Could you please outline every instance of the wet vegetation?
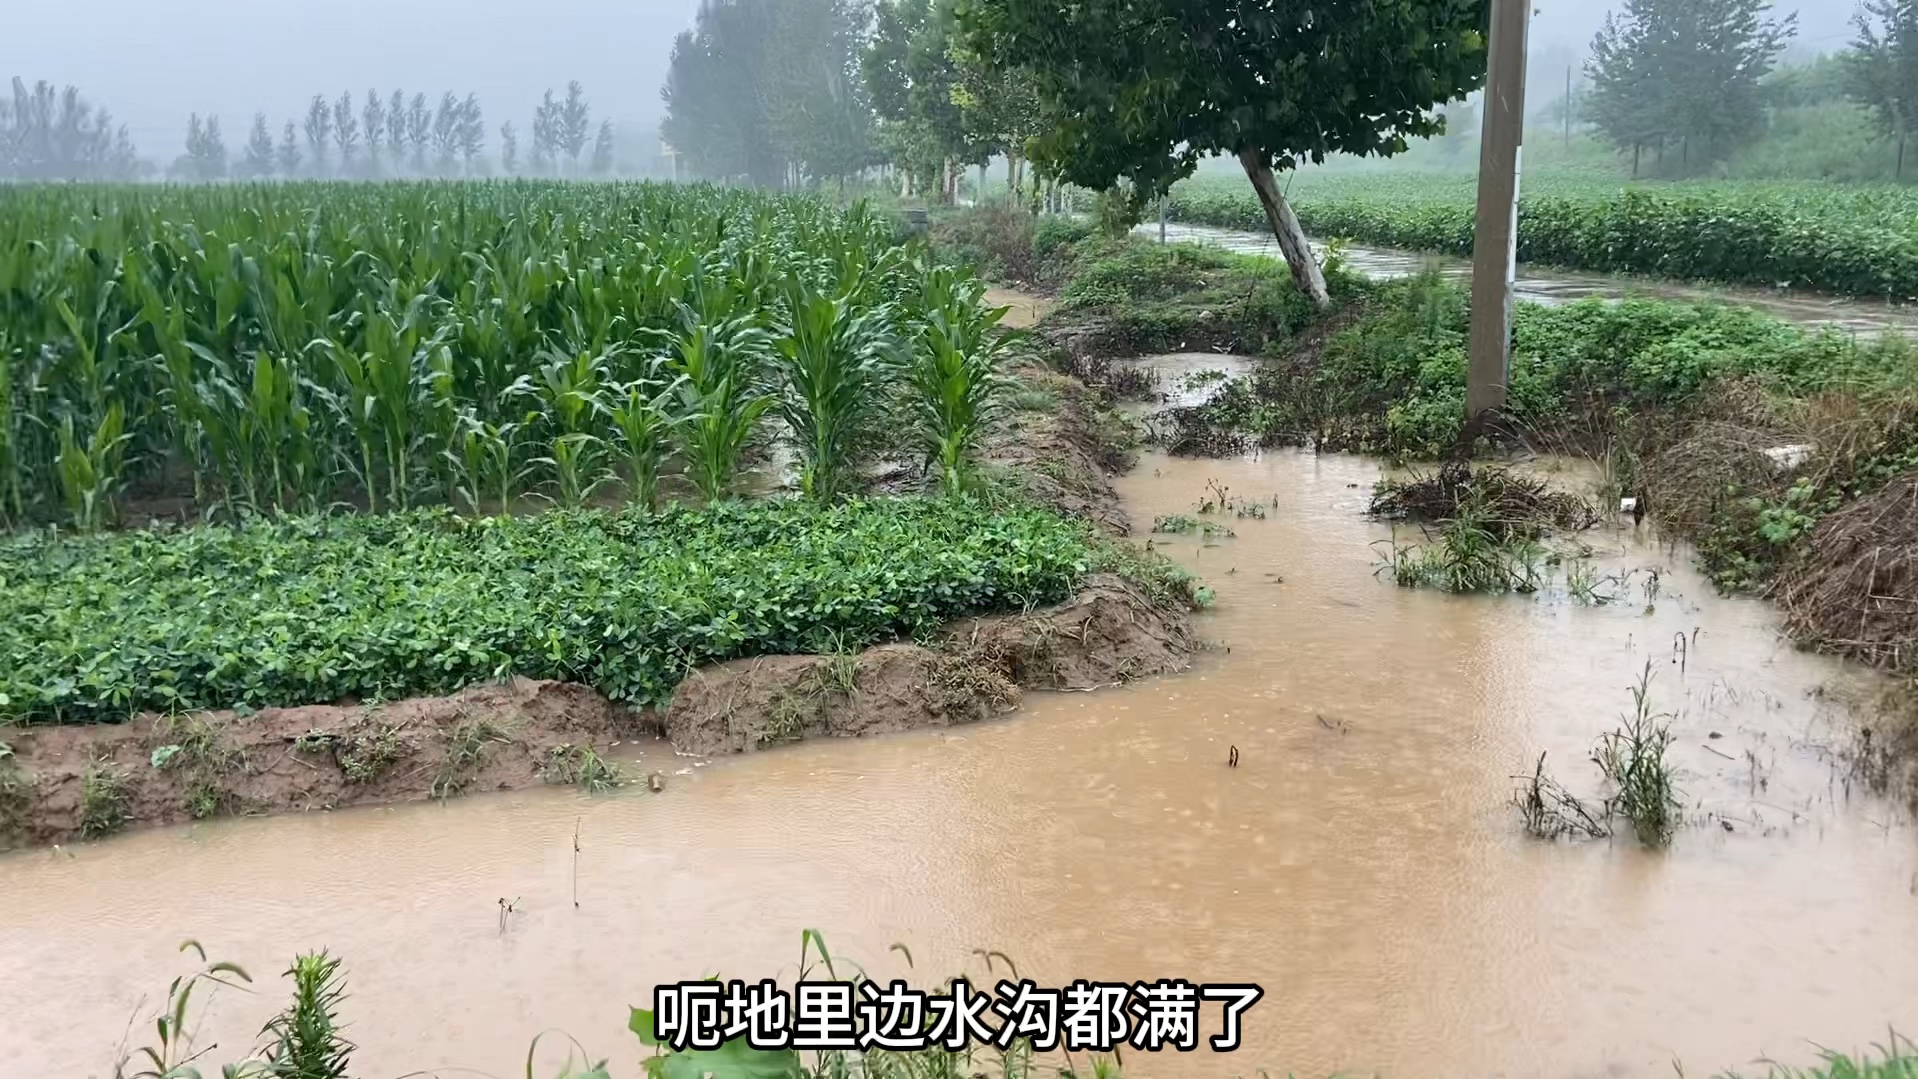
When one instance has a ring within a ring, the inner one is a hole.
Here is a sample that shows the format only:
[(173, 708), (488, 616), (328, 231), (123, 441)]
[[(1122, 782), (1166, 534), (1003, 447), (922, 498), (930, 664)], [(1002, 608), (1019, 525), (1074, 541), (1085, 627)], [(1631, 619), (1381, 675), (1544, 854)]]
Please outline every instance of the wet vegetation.
[(473, 512), (514, 507), (529, 498), (576, 506), (616, 483), (633, 502), (651, 504), (662, 472), (677, 467), (706, 499), (731, 494), (743, 459), (770, 438), (769, 409), (786, 421), (812, 494), (829, 500), (879, 432), (894, 432), (897, 452), (938, 458), (948, 482), (998, 389), (976, 282), (909, 256), (884, 222), (861, 211), (737, 192), (641, 185), (516, 185), (302, 185), (185, 189), (14, 189), (0, 195), (0, 522), (58, 521), (85, 531), (143, 511), (195, 515), (320, 509), (339, 502), (388, 510), (440, 502)]
[[(882, 1079), (934, 1079), (987, 1074), (1013, 1079), (1118, 1079), (1128, 1071), (1122, 1055), (1087, 1054), (1082, 1060), (1067, 1052), (1063, 1063), (1042, 1063), (1028, 1036), (1015, 1037), (1003, 1048), (948, 1049), (941, 1046), (912, 1050), (838, 1050), (754, 1049), (738, 1038), (715, 1049), (673, 1049), (658, 1040), (653, 1011), (632, 1007), (626, 1033), (637, 1039), (634, 1049), (650, 1079), (709, 1076), (713, 1079), (830, 1079), (854, 1074)], [(289, 1001), (261, 1030), (257, 1044), (243, 1058), (220, 1066), (218, 1074), (229, 1079), (348, 1079), (357, 1045), (348, 1037), (344, 1007), (349, 997), (342, 960), (324, 951), (300, 954), (284, 974), (293, 985)], [(200, 1011), (219, 988), (250, 992), (252, 977), (237, 963), (209, 961), (200, 943), (188, 940), (179, 949), (196, 957), (201, 966), (171, 982), (150, 1043), (129, 1051), (115, 1067), (115, 1079), (206, 1079), (214, 1070), (201, 1059), (216, 1046), (193, 1047)], [(1909, 1041), (1895, 1033), (1870, 1053), (1849, 1055), (1822, 1049), (1817, 1066), (1799, 1067), (1765, 1060), (1763, 1073), (1722, 1072), (1727, 1079), (1747, 1074), (1775, 1079), (1910, 1079), (1918, 1074), (1918, 1055)], [(575, 1037), (551, 1029), (533, 1038), (522, 1066), (527, 1079), (610, 1079), (612, 1058), (595, 1058)], [(819, 931), (803, 930), (796, 980), (847, 980), (856, 985), (870, 979), (858, 962), (831, 955)], [(1019, 978), (1017, 965), (1001, 952), (976, 950), (985, 967), (981, 986), (999, 977)], [(550, 1039), (566, 1050), (564, 1064), (539, 1068), (542, 1043)], [(501, 933), (510, 932), (512, 907), (502, 898)], [(911, 951), (902, 943), (891, 947), (913, 968)], [(947, 991), (952, 978), (934, 988)], [(1140, 1071), (1150, 1072), (1149, 1056)]]
[(1665, 757), (1674, 739), (1669, 729), (1676, 715), (1654, 712), (1649, 697), (1653, 672), (1649, 662), (1637, 682), (1631, 688), (1632, 710), (1624, 715), (1616, 728), (1602, 733), (1590, 757), (1609, 787), (1596, 808), (1574, 794), (1548, 772), (1545, 754), (1541, 754), (1531, 776), (1523, 777), (1511, 800), (1527, 832), (1541, 839), (1574, 838), (1606, 838), (1612, 835), (1612, 821), (1623, 819), (1639, 841), (1650, 848), (1669, 845), (1681, 821), (1681, 807), (1675, 784), (1674, 767)]
[(37, 532), (11, 537), (0, 549), (0, 573), (10, 584), (0, 615), (1, 692), (8, 715), (31, 721), (117, 721), (139, 711), (279, 705), (445, 693), (509, 673), (590, 683), (617, 701), (661, 704), (687, 671), (700, 663), (771, 652), (809, 652), (926, 632), (959, 615), (1061, 601), (1098, 562), (1087, 528), (1040, 509), (997, 508), (972, 498), (851, 501), (829, 507), (794, 499), (660, 512), (555, 511), (530, 517), (469, 518), (438, 509), (376, 516), (301, 517), (71, 538)]
[[(1518, 257), (1523, 261), (1594, 272), (1715, 281), (1897, 299), (1918, 296), (1918, 249), (1909, 223), (1918, 219), (1918, 192), (1908, 187), (1840, 188), (1812, 181), (1729, 181), (1631, 185), (1605, 176), (1527, 176), (1521, 198)], [(1305, 178), (1296, 188), (1296, 213), (1314, 237), (1466, 257), (1473, 249), (1475, 176), (1464, 172), (1448, 174), (1335, 173)], [(1174, 187), (1167, 212), (1173, 221), (1265, 232), (1265, 214), (1254, 193), (1236, 178), (1204, 175)]]

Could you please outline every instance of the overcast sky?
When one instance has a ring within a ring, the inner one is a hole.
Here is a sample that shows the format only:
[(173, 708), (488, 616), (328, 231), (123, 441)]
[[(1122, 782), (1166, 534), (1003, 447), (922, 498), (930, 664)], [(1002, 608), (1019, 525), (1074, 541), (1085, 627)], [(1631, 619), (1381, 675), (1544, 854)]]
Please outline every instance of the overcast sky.
[[(598, 117), (648, 125), (660, 115), (659, 95), (674, 35), (692, 24), (697, 0), (16, 0), (0, 0), (0, 76), (73, 83), (128, 124), (144, 155), (163, 160), (179, 147), (189, 111), (221, 115), (229, 147), (236, 151), (255, 110), (266, 110), (274, 130), (301, 113), (312, 94), (352, 90), (357, 100), (372, 85), (388, 95), (393, 88), (480, 94), (491, 135), (505, 118), (525, 130), (541, 90), (580, 78)], [(1534, 50), (1588, 42), (1608, 5), (1591, 0), (1533, 0), (1539, 12), (1533, 31)], [(1815, 47), (1834, 50), (1845, 43), (1854, 0), (1800, 0), (1800, 40)]]

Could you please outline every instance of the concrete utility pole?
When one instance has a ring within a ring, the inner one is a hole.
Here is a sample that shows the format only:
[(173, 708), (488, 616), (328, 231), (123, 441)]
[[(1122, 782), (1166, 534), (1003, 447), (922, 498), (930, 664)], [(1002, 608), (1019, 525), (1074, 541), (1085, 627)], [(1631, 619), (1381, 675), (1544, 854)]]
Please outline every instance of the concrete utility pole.
[(1480, 430), (1488, 412), (1495, 414), (1505, 406), (1508, 379), (1511, 301), (1516, 265), (1517, 201), (1522, 152), (1527, 41), (1532, 0), (1493, 0), (1487, 85), (1485, 96), (1472, 279), (1466, 429), (1469, 438)]

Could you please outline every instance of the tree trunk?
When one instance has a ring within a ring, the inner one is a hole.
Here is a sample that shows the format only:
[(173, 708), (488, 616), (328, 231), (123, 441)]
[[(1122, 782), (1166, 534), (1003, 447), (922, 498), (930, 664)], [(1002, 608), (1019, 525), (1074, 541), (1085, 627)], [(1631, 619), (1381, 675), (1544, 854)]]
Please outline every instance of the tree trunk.
[(1905, 160), (1906, 144), (1906, 136), (1902, 131), (1898, 137), (1897, 154), (1894, 176), (1895, 181), (1902, 181), (1902, 173)]
[(1259, 151), (1241, 151), (1240, 160), (1260, 199), (1271, 227), (1298, 288), (1319, 309), (1328, 309), (1331, 303), (1322, 272), (1311, 251), (1306, 237), (1292, 209), (1277, 186), (1274, 175), (1264, 156)]
[(1632, 178), (1635, 180), (1639, 178), (1641, 152), (1642, 148), (1641, 144), (1633, 143), (1633, 157)]

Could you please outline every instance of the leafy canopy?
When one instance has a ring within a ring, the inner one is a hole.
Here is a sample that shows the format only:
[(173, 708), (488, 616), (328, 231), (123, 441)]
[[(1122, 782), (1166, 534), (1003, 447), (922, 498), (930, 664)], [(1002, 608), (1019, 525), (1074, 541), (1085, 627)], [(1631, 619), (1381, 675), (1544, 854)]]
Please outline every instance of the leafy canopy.
[(1033, 151), (1073, 184), (1107, 190), (1121, 177), (1131, 180), (1140, 199), (1156, 195), (1193, 170), (1200, 156), (1252, 150), (1282, 169), (1331, 154), (1388, 155), (1405, 150), (1409, 139), (1443, 131), (1433, 106), (1463, 96), (1482, 84), (1486, 61), (1487, 0), (1357, 0), (1331, 4), (1306, 0), (1095, 0), (1066, 6), (1051, 0), (958, 0), (958, 37), (967, 52), (1028, 73), (1045, 119)]

